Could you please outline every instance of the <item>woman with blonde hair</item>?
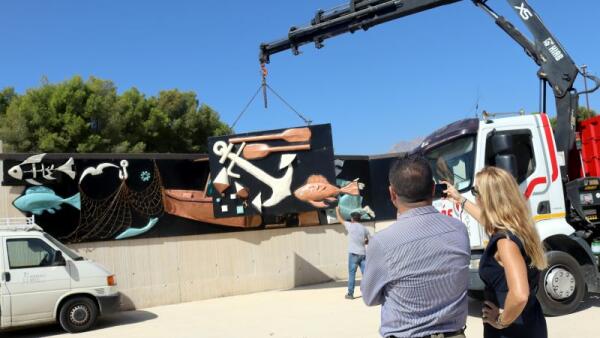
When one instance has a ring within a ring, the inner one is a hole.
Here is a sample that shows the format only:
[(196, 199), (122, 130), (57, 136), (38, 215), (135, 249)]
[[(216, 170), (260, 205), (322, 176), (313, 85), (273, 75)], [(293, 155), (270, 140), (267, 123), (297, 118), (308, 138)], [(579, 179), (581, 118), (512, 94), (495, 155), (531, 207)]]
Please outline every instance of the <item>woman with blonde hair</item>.
[(476, 199), (476, 203), (472, 203), (458, 193), (456, 189), (449, 184), (446, 192), (449, 198), (462, 205), (465, 210), (482, 224), (490, 238), (489, 242), (480, 260), (479, 274), (486, 286), (483, 310), (484, 334), (486, 338), (499, 337), (512, 338), (516, 337), (547, 338), (547, 329), (545, 319), (540, 305), (536, 298), (537, 287), (540, 271), (545, 269), (547, 265), (543, 248), (525, 199), (519, 189), (516, 181), (507, 171), (494, 167), (486, 167), (476, 175), (475, 183), (471, 190)]

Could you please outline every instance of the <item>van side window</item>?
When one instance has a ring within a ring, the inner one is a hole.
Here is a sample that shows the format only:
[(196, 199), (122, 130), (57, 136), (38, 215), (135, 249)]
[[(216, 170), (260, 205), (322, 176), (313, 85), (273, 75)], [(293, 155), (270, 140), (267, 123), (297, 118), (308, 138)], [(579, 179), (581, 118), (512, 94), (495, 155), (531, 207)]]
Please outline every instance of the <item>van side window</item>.
[(10, 268), (13, 269), (38, 267), (49, 266), (52, 264), (55, 252), (47, 243), (40, 239), (34, 238), (20, 238), (16, 239), (7, 239), (7, 250)]
[[(513, 150), (517, 160), (517, 183), (520, 184), (526, 180), (535, 170), (536, 166), (535, 157), (533, 149), (532, 136), (530, 130), (523, 130), (499, 131), (495, 134), (509, 134), (513, 136), (514, 148)], [(485, 166), (495, 166), (494, 154), (492, 154), (491, 137), (489, 137), (486, 143), (486, 153)]]

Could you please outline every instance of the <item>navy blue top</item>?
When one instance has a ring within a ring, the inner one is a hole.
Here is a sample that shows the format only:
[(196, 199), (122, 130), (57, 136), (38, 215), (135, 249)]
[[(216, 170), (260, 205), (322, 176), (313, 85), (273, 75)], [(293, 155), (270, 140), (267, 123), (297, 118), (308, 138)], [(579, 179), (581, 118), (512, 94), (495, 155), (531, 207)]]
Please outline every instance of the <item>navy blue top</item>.
[(518, 246), (527, 266), (527, 270), (530, 294), (529, 299), (521, 315), (507, 328), (500, 330), (496, 329), (488, 324), (484, 324), (484, 338), (514, 338), (518, 337), (529, 338), (547, 338), (547, 332), (546, 322), (540, 305), (536, 297), (537, 289), (537, 283), (540, 273), (538, 269), (530, 266), (531, 261), (530, 257), (526, 254), (524, 247), (520, 239), (510, 232), (498, 232), (491, 237), (480, 261), (479, 274), (486, 286), (485, 291), (485, 299), (495, 304), (500, 308), (504, 308), (506, 298), (508, 291), (507, 281), (504, 269), (496, 260), (494, 256), (497, 251), (497, 241), (504, 238), (510, 239)]

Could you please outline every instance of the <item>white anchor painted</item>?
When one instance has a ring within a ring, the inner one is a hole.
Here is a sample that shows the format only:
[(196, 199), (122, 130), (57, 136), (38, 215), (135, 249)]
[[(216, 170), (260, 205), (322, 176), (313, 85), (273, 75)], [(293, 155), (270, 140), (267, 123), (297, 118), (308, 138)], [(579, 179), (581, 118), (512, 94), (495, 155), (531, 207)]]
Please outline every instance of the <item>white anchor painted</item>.
[[(274, 178), (262, 170), (240, 156), (238, 150), (238, 154), (232, 152), (233, 148), (230, 144), (229, 146), (223, 141), (217, 141), (213, 147), (213, 152), (217, 155), (221, 157), (219, 161), (222, 165), (228, 158), (233, 164), (238, 166), (271, 188), (272, 192), (272, 196), (261, 205), (265, 207), (270, 207), (275, 205), (291, 194), (290, 186), (292, 181), (293, 169), (290, 162), (284, 175), (279, 178)], [(228, 171), (230, 171), (233, 166), (231, 163)]]

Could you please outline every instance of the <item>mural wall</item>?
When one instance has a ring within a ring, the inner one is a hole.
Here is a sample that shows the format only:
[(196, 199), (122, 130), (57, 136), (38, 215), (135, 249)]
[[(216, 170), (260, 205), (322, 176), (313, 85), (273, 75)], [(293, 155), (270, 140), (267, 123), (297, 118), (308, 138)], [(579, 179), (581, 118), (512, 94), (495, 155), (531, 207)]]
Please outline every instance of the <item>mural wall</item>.
[[(210, 154), (2, 154), (2, 186), (24, 186), (24, 193), (13, 201), (13, 206), (27, 216), (33, 215), (37, 223), (54, 236), (66, 242), (77, 242), (199, 234), (264, 228), (282, 226), (310, 226), (336, 222), (333, 208), (338, 205), (346, 219), (353, 212), (360, 212), (364, 220), (394, 218), (395, 213), (387, 195), (387, 162), (356, 156), (333, 156), (330, 125), (316, 125), (209, 139)], [(371, 169), (374, 163), (380, 174), (374, 174)]]

